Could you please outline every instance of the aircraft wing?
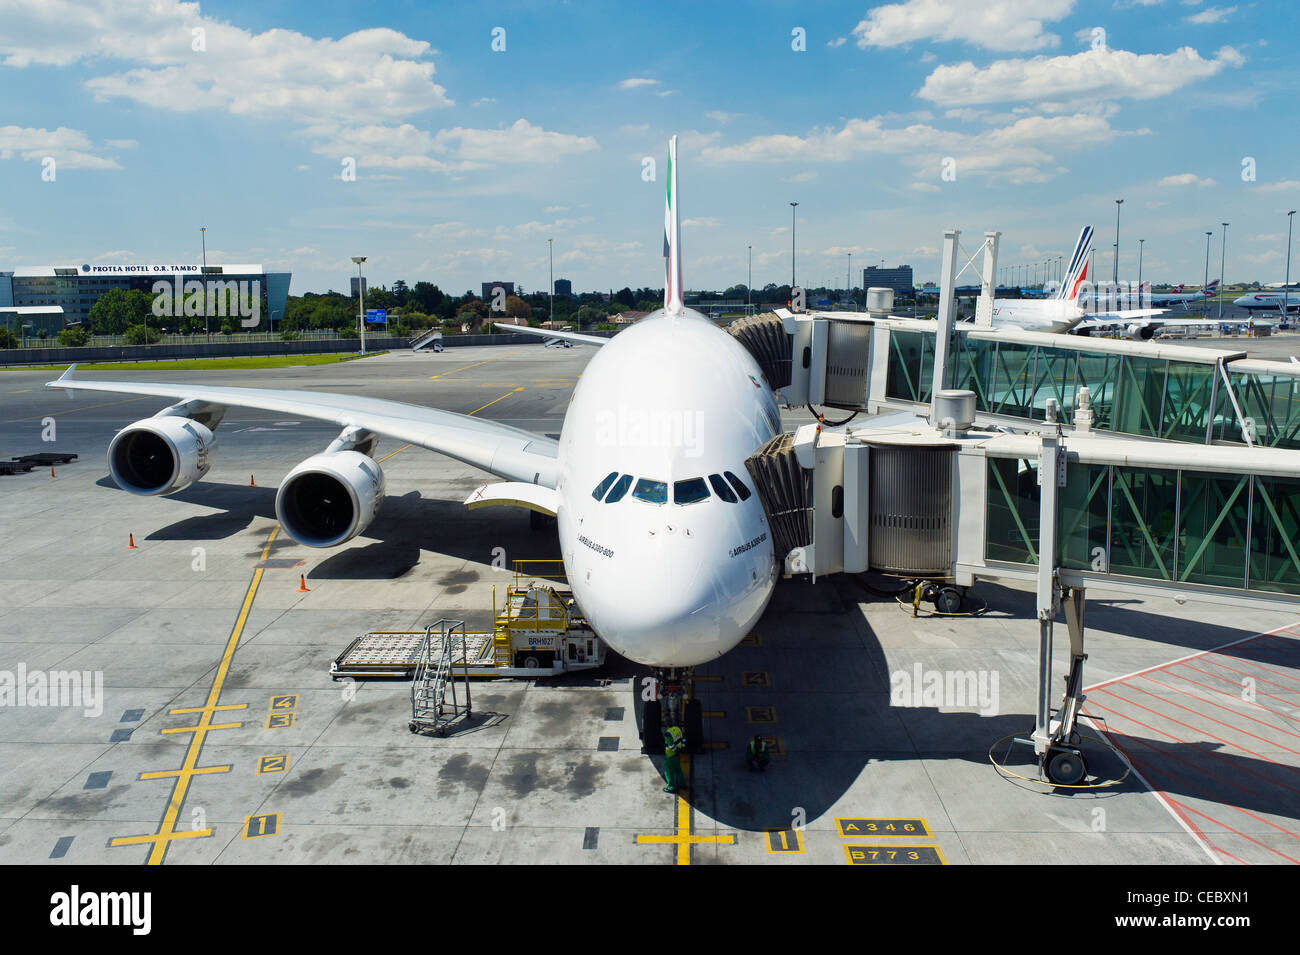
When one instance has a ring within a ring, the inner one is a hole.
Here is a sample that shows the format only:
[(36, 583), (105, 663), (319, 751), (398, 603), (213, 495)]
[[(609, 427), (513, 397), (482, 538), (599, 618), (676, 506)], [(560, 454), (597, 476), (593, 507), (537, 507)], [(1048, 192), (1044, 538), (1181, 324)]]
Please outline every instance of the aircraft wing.
[(558, 476), (557, 441), (500, 423), (409, 403), (353, 395), (323, 392), (150, 382), (96, 381), (73, 378), (74, 364), (59, 379), (47, 383), (47, 387), (162, 397), (182, 402), (195, 401), (223, 407), (245, 407), (332, 422), (344, 428), (356, 427), (435, 451), (508, 480), (554, 487)]
[(493, 323), (499, 329), (510, 332), (527, 334), (550, 339), (558, 339), (591, 345), (602, 346), (608, 343), (609, 339), (602, 337), (572, 332), (544, 329), (527, 326), (515, 326)]

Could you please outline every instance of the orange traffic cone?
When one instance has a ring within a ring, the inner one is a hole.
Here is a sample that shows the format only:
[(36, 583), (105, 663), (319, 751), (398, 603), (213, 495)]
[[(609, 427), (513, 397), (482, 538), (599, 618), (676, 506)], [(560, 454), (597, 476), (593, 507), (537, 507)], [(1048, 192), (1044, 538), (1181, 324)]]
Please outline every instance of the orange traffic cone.
[(55, 466), (51, 465), (50, 474), (50, 476), (52, 479), (56, 477), (54, 467)]
[(300, 575), (300, 586), (297, 593), (307, 593), (311, 591), (306, 587), (305, 582), (305, 575)]
[(250, 473), (250, 482), (249, 487), (255, 486), (254, 476)]
[(138, 549), (134, 543), (133, 534), (129, 534), (129, 538), (128, 549)]

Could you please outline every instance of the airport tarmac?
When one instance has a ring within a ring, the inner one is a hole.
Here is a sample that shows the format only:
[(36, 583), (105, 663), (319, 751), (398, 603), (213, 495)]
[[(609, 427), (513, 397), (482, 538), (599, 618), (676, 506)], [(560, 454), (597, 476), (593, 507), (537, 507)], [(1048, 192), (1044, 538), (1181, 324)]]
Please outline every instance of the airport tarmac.
[[(215, 466), (205, 480), (170, 498), (134, 498), (113, 486), (103, 457), (114, 430), (165, 407), (167, 400), (43, 390), (52, 372), (0, 370), (0, 458), (49, 451), (79, 454), (71, 464), (0, 478), (0, 673), (74, 671), (103, 674), (102, 714), (50, 705), (0, 707), (0, 862), (11, 863), (910, 863), (1286, 863), (1300, 857), (1300, 629), (1295, 616), (1240, 607), (1089, 592), (1087, 712), (1099, 729), (1085, 745), (1091, 771), (1110, 781), (1125, 776), (1118, 746), (1141, 772), (1100, 790), (1055, 790), (999, 775), (987, 755), (996, 742), (1032, 729), (1037, 632), (1031, 589), (980, 583), (983, 617), (920, 617), (846, 578), (784, 582), (747, 643), (699, 671), (707, 745), (690, 763), (686, 797), (664, 794), (657, 759), (640, 754), (638, 718), (642, 668), (613, 656), (604, 669), (570, 677), (475, 682), (473, 721), (444, 738), (408, 733), (409, 683), (332, 681), (328, 665), (358, 633), (419, 628), (444, 616), (483, 628), (510, 578), (492, 560), (558, 558), (553, 530), (530, 531), (527, 515), (508, 509), (465, 510), (461, 501), (488, 476), (429, 451), (380, 441), (389, 496), (371, 527), (349, 544), (323, 551), (300, 546), (276, 531), (273, 490), (290, 468), (334, 439), (334, 426), (233, 408), (221, 426)], [(82, 373), (100, 376), (342, 391), (427, 404), (555, 435), (590, 347), (501, 346), (381, 355), (341, 364), (262, 371)], [(970, 673), (986, 690), (986, 703), (892, 705), (891, 681), (916, 674)], [(742, 749), (755, 732), (771, 737), (776, 754), (764, 774), (746, 770)], [(1026, 748), (1014, 747), (1011, 769), (1034, 776)], [(1240, 680), (1258, 683), (1257, 703), (1241, 701)]]

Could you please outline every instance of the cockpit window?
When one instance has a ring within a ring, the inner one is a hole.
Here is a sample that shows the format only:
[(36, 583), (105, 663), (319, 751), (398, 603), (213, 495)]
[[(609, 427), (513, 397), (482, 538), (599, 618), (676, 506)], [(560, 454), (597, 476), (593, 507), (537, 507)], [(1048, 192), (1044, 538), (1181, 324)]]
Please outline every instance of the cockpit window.
[(689, 505), (707, 499), (709, 495), (708, 487), (703, 477), (697, 477), (675, 482), (673, 490), (673, 502), (678, 505)]
[(750, 491), (731, 471), (724, 472), (727, 479), (734, 488), (741, 501), (747, 500), (751, 495)]
[(734, 493), (721, 476), (717, 474), (711, 474), (708, 480), (715, 494), (724, 501), (728, 503), (736, 503), (737, 499)]
[(632, 475), (623, 474), (616, 482), (606, 498), (604, 503), (615, 503), (623, 498), (627, 493), (632, 481)]
[(600, 482), (592, 493), (593, 498), (599, 501), (602, 499), (606, 492), (618, 477), (618, 471), (610, 473)]
[(664, 504), (667, 500), (667, 483), (640, 477), (637, 481), (632, 493), (632, 497), (645, 502), (655, 504)]

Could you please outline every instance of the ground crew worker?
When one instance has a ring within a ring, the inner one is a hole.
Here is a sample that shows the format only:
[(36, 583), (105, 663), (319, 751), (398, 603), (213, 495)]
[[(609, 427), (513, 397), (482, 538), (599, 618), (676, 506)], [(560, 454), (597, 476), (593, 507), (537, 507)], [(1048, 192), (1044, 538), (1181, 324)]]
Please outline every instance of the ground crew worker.
[(664, 730), (665, 751), (663, 765), (663, 772), (667, 785), (664, 791), (670, 793), (675, 793), (688, 788), (686, 781), (681, 768), (680, 755), (685, 747), (685, 739), (681, 727), (671, 726)]
[(766, 739), (760, 735), (756, 735), (748, 742), (746, 757), (752, 771), (764, 771), (770, 759), (770, 755)]

